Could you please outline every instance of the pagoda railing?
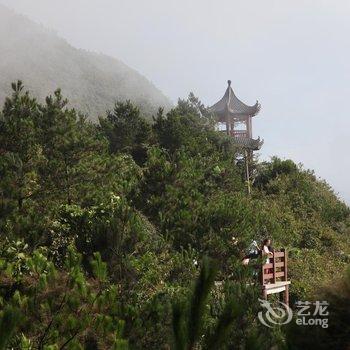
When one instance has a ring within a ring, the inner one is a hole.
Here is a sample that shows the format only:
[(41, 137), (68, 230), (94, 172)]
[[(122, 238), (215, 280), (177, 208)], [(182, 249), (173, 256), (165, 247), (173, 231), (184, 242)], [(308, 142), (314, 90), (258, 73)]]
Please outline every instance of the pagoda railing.
[(231, 136), (238, 138), (248, 138), (249, 136), (247, 131), (243, 130), (232, 130), (230, 133)]

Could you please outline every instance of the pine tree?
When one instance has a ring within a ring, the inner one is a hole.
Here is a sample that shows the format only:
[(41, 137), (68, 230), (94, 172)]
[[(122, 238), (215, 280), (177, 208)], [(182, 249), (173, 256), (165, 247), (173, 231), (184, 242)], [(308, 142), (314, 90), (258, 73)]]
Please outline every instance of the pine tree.
[(200, 273), (197, 279), (192, 295), (188, 301), (179, 301), (173, 304), (173, 322), (174, 348), (177, 350), (191, 350), (201, 348), (208, 349), (219, 348), (227, 343), (226, 337), (236, 317), (238, 308), (235, 302), (232, 300), (227, 301), (226, 305), (222, 313), (217, 320), (214, 331), (210, 334), (203, 327), (204, 320), (207, 310), (207, 305), (210, 293), (213, 288), (215, 278), (217, 274), (217, 268), (215, 262), (204, 256)]
[(95, 126), (89, 124), (83, 116), (77, 114), (75, 110), (66, 108), (67, 100), (63, 99), (60, 90), (56, 90), (53, 96), (49, 96), (46, 100), (46, 104), (40, 108), (41, 115), (38, 121), (40, 132), (40, 139), (47, 162), (46, 166), (42, 170), (42, 176), (45, 182), (47, 192), (50, 196), (60, 198), (64, 194), (65, 202), (69, 204), (79, 201), (80, 194), (76, 188), (85, 181), (90, 171), (88, 167), (83, 164), (85, 160), (96, 155), (102, 155), (106, 150), (106, 142), (97, 132)]
[(20, 321), (21, 315), (21, 314), (18, 308), (10, 306), (6, 306), (0, 313), (0, 350), (4, 350), (7, 349), (7, 346), (15, 332), (16, 328)]
[(38, 170), (45, 160), (37, 136), (38, 131), (36, 127), (35, 121), (39, 113), (39, 109), (36, 100), (30, 97), (28, 92), (23, 91), (24, 87), (21, 81), (12, 84), (13, 91), (12, 96), (6, 99), (3, 110), (0, 116), (0, 192), (3, 206), (11, 205), (11, 201), (15, 201), (19, 210), (22, 210), (23, 202), (39, 193), (40, 189), (40, 178)]
[(138, 164), (143, 164), (146, 158), (147, 146), (151, 141), (151, 125), (141, 116), (139, 108), (135, 106), (129, 101), (123, 102), (117, 102), (112, 112), (108, 113), (107, 118), (100, 118), (100, 128), (109, 141), (110, 151), (111, 153), (122, 152), (130, 153)]

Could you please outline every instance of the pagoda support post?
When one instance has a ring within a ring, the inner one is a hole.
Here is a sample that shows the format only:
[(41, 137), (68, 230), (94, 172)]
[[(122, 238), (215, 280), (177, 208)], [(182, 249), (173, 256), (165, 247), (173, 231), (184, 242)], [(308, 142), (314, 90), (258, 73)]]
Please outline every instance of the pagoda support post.
[(226, 132), (229, 137), (230, 134), (230, 127), (229, 118), (227, 115), (226, 122)]
[(246, 178), (248, 194), (249, 195), (251, 194), (251, 190), (250, 177), (249, 168), (250, 156), (248, 151), (246, 149), (245, 151), (245, 166)]
[(252, 138), (252, 123), (251, 116), (248, 116), (246, 120), (246, 124), (247, 134), (249, 138)]

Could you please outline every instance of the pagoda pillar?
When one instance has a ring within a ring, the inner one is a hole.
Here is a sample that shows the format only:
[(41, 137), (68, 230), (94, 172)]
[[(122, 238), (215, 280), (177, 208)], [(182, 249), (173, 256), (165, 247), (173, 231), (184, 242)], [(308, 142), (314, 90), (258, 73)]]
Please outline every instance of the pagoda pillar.
[(226, 132), (229, 137), (230, 135), (230, 121), (229, 116), (227, 113), (226, 120)]
[(246, 121), (247, 137), (252, 138), (252, 123), (251, 116), (248, 116), (246, 120)]

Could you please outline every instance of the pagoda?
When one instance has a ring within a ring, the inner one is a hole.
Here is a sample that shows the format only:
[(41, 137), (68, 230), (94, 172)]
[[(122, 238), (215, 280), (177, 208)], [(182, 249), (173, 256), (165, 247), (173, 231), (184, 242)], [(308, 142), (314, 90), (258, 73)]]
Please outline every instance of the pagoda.
[(263, 144), (263, 140), (258, 139), (253, 139), (252, 132), (252, 118), (258, 114), (260, 110), (260, 105), (258, 101), (252, 106), (247, 105), (238, 99), (231, 87), (231, 81), (228, 79), (228, 86), (224, 95), (221, 100), (220, 100), (211, 107), (210, 110), (214, 115), (218, 124), (218, 129), (233, 138), (235, 144), (251, 154), (254, 151), (259, 150)]

